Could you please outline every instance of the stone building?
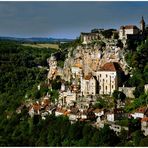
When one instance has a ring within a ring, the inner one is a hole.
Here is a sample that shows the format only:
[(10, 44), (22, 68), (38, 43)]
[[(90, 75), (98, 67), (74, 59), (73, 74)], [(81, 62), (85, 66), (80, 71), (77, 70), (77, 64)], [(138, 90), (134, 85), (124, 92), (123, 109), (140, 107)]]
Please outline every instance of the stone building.
[(133, 25), (128, 25), (124, 26), (121, 26), (119, 30), (119, 39), (123, 40), (121, 39), (127, 39), (127, 36), (130, 35), (135, 35), (139, 34), (140, 31), (138, 27), (137, 29), (137, 26)]
[(145, 30), (145, 22), (143, 16), (142, 17), (142, 18), (140, 22), (140, 29), (136, 26), (135, 25), (131, 25), (121, 26), (119, 30), (119, 39), (122, 39), (120, 40), (124, 39), (128, 39), (128, 35), (130, 38), (132, 34), (133, 36), (137, 37), (139, 37), (135, 35), (138, 35), (143, 34)]
[(97, 81), (95, 77), (90, 74), (89, 74), (87, 75), (83, 78), (81, 76), (81, 81), (80, 79), (81, 83), (81, 91), (82, 95), (86, 96), (89, 95), (96, 95), (97, 91), (96, 87), (97, 89)]
[(104, 64), (102, 68), (97, 71), (96, 72), (96, 76), (99, 83), (99, 94), (107, 94), (111, 95), (114, 91), (115, 90), (117, 90), (120, 84), (120, 81), (119, 80), (121, 76), (120, 76), (123, 72), (119, 64), (115, 62), (110, 62), (105, 64)]
[(80, 35), (82, 43), (82, 44), (86, 44), (90, 43), (94, 40), (98, 40), (100, 37), (99, 38), (99, 33), (81, 33), (81, 37)]
[(140, 29), (143, 34), (145, 30), (145, 22), (143, 16), (142, 17), (142, 18), (140, 22)]

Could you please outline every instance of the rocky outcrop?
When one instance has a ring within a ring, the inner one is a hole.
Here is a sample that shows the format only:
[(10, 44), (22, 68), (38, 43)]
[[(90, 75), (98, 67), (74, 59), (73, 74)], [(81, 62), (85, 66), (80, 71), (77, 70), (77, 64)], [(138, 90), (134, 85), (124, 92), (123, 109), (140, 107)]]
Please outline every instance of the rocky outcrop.
[(106, 47), (103, 48), (99, 45), (83, 45), (79, 46), (75, 49), (71, 49), (69, 52), (68, 57), (65, 61), (64, 65), (63, 74), (64, 75), (63, 78), (68, 81), (70, 81), (71, 77), (71, 68), (74, 66), (82, 66), (83, 73), (84, 75), (90, 73), (92, 73), (100, 69), (105, 63), (110, 62), (118, 62), (123, 70), (124, 71), (126, 70), (127, 64), (124, 59), (124, 49), (121, 48), (116, 46), (115, 41), (109, 42), (107, 39), (106, 43)]

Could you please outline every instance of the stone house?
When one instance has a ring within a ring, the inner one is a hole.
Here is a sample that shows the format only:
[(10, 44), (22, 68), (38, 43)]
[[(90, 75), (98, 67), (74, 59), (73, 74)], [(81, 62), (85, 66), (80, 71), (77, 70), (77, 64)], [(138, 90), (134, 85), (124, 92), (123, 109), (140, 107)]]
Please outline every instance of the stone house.
[(71, 67), (72, 76), (73, 78), (77, 77), (81, 77), (80, 76), (82, 73), (82, 65), (78, 63), (74, 65)]
[(32, 106), (30, 106), (29, 111), (30, 112), (28, 112), (31, 117), (33, 117), (35, 115), (40, 115), (41, 106), (38, 101), (35, 103), (34, 102)]
[(115, 62), (111, 62), (104, 64), (102, 68), (95, 72), (97, 73), (95, 74), (99, 83), (99, 94), (107, 94), (111, 95), (114, 91), (115, 89), (116, 91), (121, 84), (122, 83), (118, 80), (121, 80), (121, 76), (123, 73), (123, 72), (119, 64)]
[(69, 117), (69, 119), (72, 123), (78, 121), (80, 118), (80, 112), (78, 108), (76, 107), (72, 107), (70, 110), (70, 111), (67, 116)]
[(118, 136), (122, 129), (123, 129), (127, 131), (128, 131), (128, 127), (124, 126), (121, 126), (116, 124), (112, 124), (109, 126), (111, 130), (115, 131), (115, 132)]
[(139, 34), (140, 31), (138, 27), (134, 25), (128, 25), (124, 26), (121, 26), (119, 30), (119, 39), (123, 40), (121, 39), (127, 39), (127, 35), (135, 35)]
[(139, 108), (133, 113), (131, 115), (134, 119), (139, 118), (145, 118), (143, 117), (147, 116), (148, 112), (148, 108), (146, 107), (141, 107)]
[(57, 108), (55, 112), (55, 116), (59, 116), (64, 115), (64, 114), (67, 110), (63, 108)]
[(124, 113), (123, 109), (119, 109), (115, 108), (116, 109), (112, 109), (114, 110), (107, 113), (106, 114), (107, 121), (111, 122), (115, 122), (117, 120), (121, 120), (119, 119), (126, 118), (128, 115), (125, 113)]
[(93, 111), (94, 113), (97, 118), (97, 122), (100, 122), (102, 117), (104, 116), (104, 109), (99, 109), (97, 108)]
[(97, 91), (96, 87), (97, 89), (97, 81), (95, 77), (93, 76), (91, 75), (93, 74), (89, 74), (83, 77), (85, 78), (80, 77), (82, 78), (80, 78), (81, 84), (81, 91), (82, 95), (86, 96), (89, 95), (94, 95), (92, 96), (96, 95)]

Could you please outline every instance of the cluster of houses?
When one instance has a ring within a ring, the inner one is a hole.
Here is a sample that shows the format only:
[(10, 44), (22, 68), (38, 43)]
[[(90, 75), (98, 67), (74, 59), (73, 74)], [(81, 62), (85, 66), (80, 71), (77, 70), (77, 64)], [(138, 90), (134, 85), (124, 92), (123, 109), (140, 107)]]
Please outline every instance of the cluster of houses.
[(129, 129), (128, 125), (125, 126), (117, 124), (116, 121), (124, 119), (128, 119), (131, 118), (136, 119), (140, 119), (141, 125), (141, 131), (143, 131), (144, 135), (147, 136), (148, 134), (148, 107), (145, 106), (143, 107), (138, 108), (135, 112), (131, 113), (126, 113), (120, 108), (109, 109), (101, 108), (103, 109), (98, 108), (94, 108), (91, 102), (85, 103), (85, 107), (82, 103), (82, 102), (79, 104), (75, 103), (72, 105), (68, 107), (61, 106), (57, 103), (55, 104), (50, 100), (50, 96), (49, 95), (42, 97), (39, 101), (33, 102), (28, 104), (28, 103), (25, 104), (20, 106), (16, 111), (18, 114), (21, 113), (21, 112), (25, 106), (27, 107), (30, 117), (39, 116), (44, 120), (46, 119), (46, 116), (53, 114), (53, 115), (58, 116), (64, 116), (68, 117), (71, 123), (74, 123), (78, 121), (83, 122), (88, 122), (93, 126), (97, 128), (103, 128), (104, 126), (104, 124), (108, 124), (110, 128), (116, 132), (116, 134), (119, 134), (121, 131), (123, 129), (128, 131)]

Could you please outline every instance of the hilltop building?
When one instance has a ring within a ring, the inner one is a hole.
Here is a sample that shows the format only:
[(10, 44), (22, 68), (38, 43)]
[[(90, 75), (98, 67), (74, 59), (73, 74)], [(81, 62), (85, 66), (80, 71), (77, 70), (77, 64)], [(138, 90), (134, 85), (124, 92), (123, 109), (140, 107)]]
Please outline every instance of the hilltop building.
[(93, 41), (101, 39), (100, 38), (99, 33), (81, 33), (81, 38), (82, 44), (87, 44), (92, 42)]
[[(112, 31), (112, 35), (113, 34), (111, 38), (112, 39), (118, 38), (123, 41), (124, 45), (126, 44), (126, 40), (129, 38), (139, 38), (140, 35), (140, 39), (142, 37), (145, 31), (145, 25), (146, 27), (145, 22), (143, 16), (142, 17), (142, 18), (140, 22), (140, 27), (138, 28), (137, 26), (133, 25), (129, 25), (121, 26), (119, 30), (117, 31)], [(82, 32), (80, 36), (81, 38), (82, 44), (88, 44), (93, 42), (94, 41), (102, 40), (103, 39), (104, 41), (104, 38), (101, 32), (105, 30), (102, 29), (92, 29), (90, 33), (86, 33)]]
[(120, 39), (125, 43), (128, 38), (134, 38), (132, 39), (141, 38), (143, 36), (145, 29), (145, 22), (143, 16), (142, 17), (142, 18), (140, 22), (140, 28), (139, 28), (136, 26), (135, 25), (131, 25), (121, 26), (119, 30), (119, 39)]
[(121, 39), (127, 39), (128, 37), (128, 35), (136, 35), (140, 33), (140, 31), (138, 27), (134, 25), (127, 25), (125, 26), (121, 26), (119, 30), (119, 39), (123, 40)]
[(143, 16), (142, 17), (142, 18), (140, 22), (140, 30), (142, 31), (142, 35), (144, 33), (145, 29), (145, 22)]

